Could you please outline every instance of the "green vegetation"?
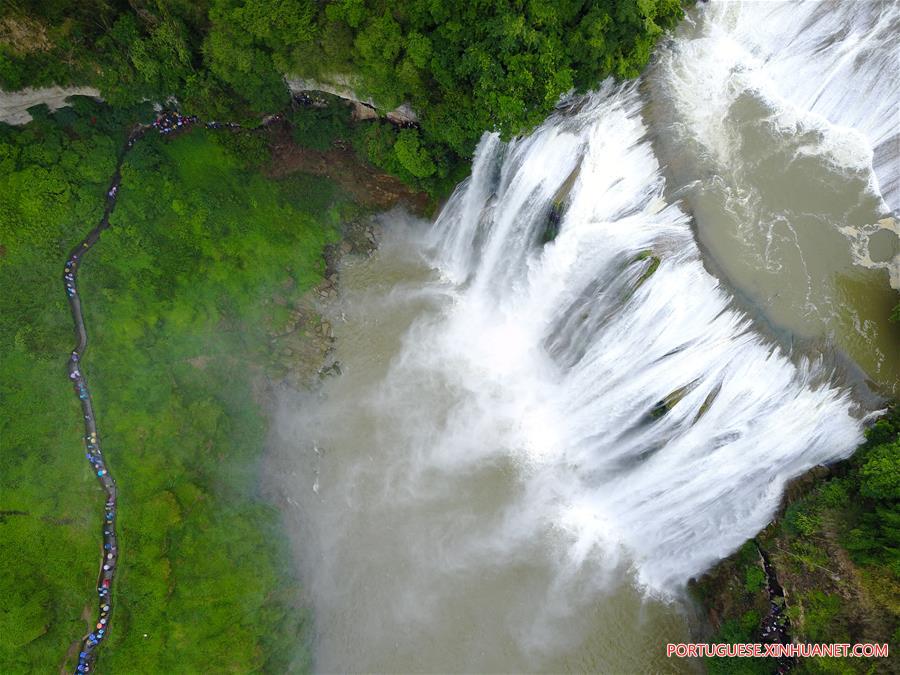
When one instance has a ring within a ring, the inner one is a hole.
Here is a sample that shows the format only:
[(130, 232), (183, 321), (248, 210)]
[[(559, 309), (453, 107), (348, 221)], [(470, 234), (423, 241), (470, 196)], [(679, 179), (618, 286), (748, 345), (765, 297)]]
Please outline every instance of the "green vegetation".
[(635, 288), (639, 287), (656, 272), (661, 262), (660, 257), (651, 250), (643, 250), (631, 261), (634, 263), (641, 262), (646, 260), (650, 260), (646, 265), (645, 269), (642, 273), (637, 282)]
[(57, 121), (39, 114), (31, 125), (18, 131), (0, 124), (0, 288), (0, 388), (4, 413), (0, 422), (0, 538), (4, 555), (0, 555), (0, 626), (5, 636), (0, 650), (5, 672), (57, 670), (67, 646), (84, 633), (85, 623), (80, 618), (86, 603), (94, 601), (103, 500), (89, 469), (80, 440), (84, 432), (80, 409), (66, 378), (66, 360), (75, 340), (62, 282), (62, 265), (68, 252), (90, 225), (100, 219), (121, 136), (117, 120), (106, 115), (91, 125), (89, 105), (79, 101)]
[(590, 88), (606, 76), (635, 77), (647, 61), (656, 39), (682, 16), (678, 0), (606, 1), (595, 2), (580, 0), (484, 3), (407, 1), (398, 3), (378, 1), (340, 0), (326, 4), (321, 29), (325, 54), (310, 64), (321, 72), (348, 72), (358, 76), (367, 92), (388, 109), (406, 100), (425, 115), (422, 128), (428, 141), (440, 143), (458, 153), (465, 153), (485, 129), (494, 129), (513, 135), (536, 125), (566, 90)]
[[(735, 554), (720, 563), (697, 584), (692, 585), (693, 592), (703, 605), (715, 608), (720, 618), (715, 635), (705, 636), (703, 641), (714, 643), (754, 643), (762, 641), (761, 620), (769, 612), (769, 599), (765, 583), (766, 577), (756, 545), (749, 540)], [(710, 675), (761, 675), (775, 672), (777, 665), (774, 659), (726, 658), (705, 658), (705, 665)]]
[(541, 121), (567, 90), (586, 90), (607, 77), (635, 78), (648, 60), (654, 43), (683, 16), (680, 0), (506, 0), (497, 3), (419, 0), (334, 0), (326, 3), (309, 0), (163, 0), (129, 5), (108, 0), (13, 0), (0, 11), (0, 87), (11, 89), (55, 83), (94, 84), (112, 105), (133, 105), (147, 98), (160, 101), (174, 95), (185, 109), (209, 118), (253, 119), (253, 114), (282, 110), (288, 99), (283, 73), (321, 78), (350, 77), (361, 95), (370, 95), (385, 111), (408, 101), (421, 117), (420, 129), (373, 131), (366, 140), (367, 155), (413, 184), (435, 191), (465, 163), (484, 130), (497, 130), (507, 137), (527, 131)]
[[(100, 667), (117, 672), (284, 672), (306, 668), (304, 616), (279, 532), (277, 511), (259, 497), (257, 484), (265, 427), (253, 385), (273, 362), (267, 331), (281, 316), (269, 298), (296, 298), (322, 278), (322, 248), (337, 237), (337, 226), (350, 207), (327, 179), (271, 181), (254, 169), (268, 156), (263, 133), (195, 130), (176, 139), (147, 134), (126, 158), (113, 224), (79, 270), (90, 343), (83, 365), (94, 396), (103, 447), (120, 488), (120, 571), (116, 581), (113, 625)], [(75, 106), (16, 130), (0, 125), (0, 243), (0, 284), (14, 292), (0, 295), (0, 351), (4, 407), (0, 530), (7, 555), (0, 556), (4, 672), (50, 671), (59, 668), (66, 648), (85, 632), (82, 610), (97, 600), (94, 592), (102, 501), (80, 443), (80, 412), (65, 376), (65, 361), (74, 340), (61, 280), (62, 264), (69, 248), (100, 220), (108, 181), (125, 137), (125, 118), (104, 107), (77, 98)]]
[[(347, 74), (384, 109), (409, 101), (422, 119), (420, 127), (402, 129), (382, 120), (351, 125), (344, 104), (298, 107), (290, 113), (295, 142), (317, 151), (342, 145), (417, 188), (443, 195), (460, 179), (481, 132), (494, 129), (509, 137), (536, 125), (566, 90), (591, 88), (606, 76), (633, 77), (647, 61), (653, 43), (682, 16), (679, 0), (535, 0), (494, 3), (361, 0), (164, 0), (130, 3), (107, 0), (11, 0), (0, 7), (0, 88), (77, 84), (96, 85), (111, 108), (80, 101), (52, 116), (37, 109), (35, 122), (21, 130), (0, 127), (0, 278), (6, 291), (0, 299), (0, 355), (3, 371), (2, 531), (8, 555), (1, 557), (5, 669), (46, 671), (58, 668), (62, 650), (83, 635), (85, 602), (93, 610), (100, 499), (80, 446), (80, 414), (63, 375), (72, 332), (59, 276), (67, 250), (98, 221), (127, 124), (149, 114), (146, 102), (177, 98), (179, 108), (204, 117), (256, 124), (261, 114), (285, 110), (289, 101), (284, 72), (313, 77)], [(284, 307), (263, 304), (260, 298), (301, 294), (320, 279), (322, 247), (334, 237), (341, 215), (336, 187), (327, 181), (265, 180), (258, 172), (269, 154), (261, 136), (198, 130), (183, 138), (141, 140), (126, 159), (114, 224), (82, 265), (80, 276), (91, 343), (85, 362), (106, 453), (123, 493), (119, 509), (122, 547), (113, 623), (102, 667), (124, 671), (283, 671), (304, 663), (290, 660), (304, 617), (295, 610), (296, 584), (284, 576), (274, 511), (256, 497), (256, 479), (264, 429), (253, 389), (254, 378), (271, 365), (267, 329), (286, 320)]]
[(431, 160), (418, 143), (418, 137), (414, 129), (401, 129), (386, 120), (353, 121), (350, 107), (346, 102), (334, 96), (319, 95), (314, 104), (298, 106), (289, 112), (287, 117), (291, 124), (293, 141), (299, 146), (322, 152), (335, 147), (353, 149), (360, 160), (369, 163), (398, 178), (409, 185), (427, 192), (436, 197), (448, 194), (457, 183), (463, 179), (468, 171), (468, 164), (460, 162), (447, 175), (435, 176), (426, 170), (431, 164)]
[(846, 499), (839, 501), (833, 496), (834, 492), (842, 494), (843, 489), (830, 491), (821, 496), (821, 506), (813, 503), (810, 508), (839, 508), (844, 516), (842, 544), (847, 548), (856, 563), (885, 572), (885, 580), (890, 579), (895, 593), (894, 598), (900, 597), (900, 408), (895, 408), (890, 415), (876, 423), (867, 433), (867, 443), (855, 459), (851, 473), (847, 479)]
[(294, 142), (301, 146), (320, 151), (325, 151), (332, 147), (336, 142), (353, 140), (355, 134), (359, 128), (352, 124), (349, 107), (336, 98), (325, 96), (323, 100), (323, 105), (309, 105), (299, 107), (292, 111), (289, 117), (291, 123)]
[(766, 578), (764, 570), (758, 565), (753, 565), (746, 568), (745, 579), (745, 589), (748, 593), (753, 594), (764, 589), (766, 582)]
[[(759, 534), (756, 540), (769, 555), (788, 600), (786, 609), (794, 639), (803, 642), (894, 642), (900, 626), (900, 492), (900, 407), (895, 407), (866, 432), (866, 441), (852, 458), (832, 468), (824, 479), (812, 480), (789, 491), (796, 493), (782, 517)], [(761, 569), (749, 554), (751, 543), (713, 569), (693, 587), (700, 601), (720, 617), (718, 637), (738, 642), (754, 635), (755, 625), (740, 635), (732, 634), (747, 611), (758, 611), (763, 593), (755, 590)], [(797, 672), (875, 672), (885, 666), (870, 659), (815, 659), (801, 660)], [(710, 660), (710, 672), (745, 672), (726, 660)]]

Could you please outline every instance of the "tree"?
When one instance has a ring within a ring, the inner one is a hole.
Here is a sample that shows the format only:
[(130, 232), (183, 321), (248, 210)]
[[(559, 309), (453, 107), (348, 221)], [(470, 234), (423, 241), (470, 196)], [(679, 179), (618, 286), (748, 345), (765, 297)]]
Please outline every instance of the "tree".
[(411, 129), (401, 131), (394, 146), (394, 152), (403, 168), (417, 178), (426, 178), (435, 173), (436, 167), (431, 158), (421, 144), (418, 132)]

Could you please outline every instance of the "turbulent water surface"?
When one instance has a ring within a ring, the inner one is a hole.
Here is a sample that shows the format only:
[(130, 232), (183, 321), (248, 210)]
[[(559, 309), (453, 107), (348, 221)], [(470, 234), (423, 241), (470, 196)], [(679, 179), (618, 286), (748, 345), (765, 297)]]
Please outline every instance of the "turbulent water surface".
[[(891, 133), (880, 98), (861, 113), (847, 79), (871, 77), (872, 88), (885, 68), (881, 23), (896, 26), (895, 5), (844, 3), (844, 20), (822, 12), (818, 4), (722, 4), (700, 10), (660, 52), (645, 80), (571, 100), (531, 136), (506, 144), (488, 133), (479, 145), (471, 177), (459, 187), (433, 225), (392, 213), (384, 216), (386, 239), (377, 255), (343, 269), (343, 296), (333, 316), (343, 373), (314, 394), (283, 395), (272, 461), (316, 618), (315, 666), (322, 672), (581, 671), (623, 672), (691, 669), (695, 664), (665, 660), (663, 644), (687, 639), (690, 612), (680, 600), (683, 584), (750, 537), (770, 519), (786, 481), (811, 466), (847, 455), (860, 440), (861, 407), (837, 381), (831, 355), (846, 350), (880, 387), (895, 387), (897, 367), (880, 298), (891, 299), (889, 281), (896, 246), (889, 213)], [(794, 80), (816, 76), (822, 86), (805, 92)], [(879, 96), (897, 96), (892, 83)]]
[(817, 2), (714, 2), (682, 24), (674, 41), (661, 50), (646, 82), (657, 149), (672, 178), (670, 194), (684, 198), (696, 219), (698, 237), (724, 276), (771, 322), (806, 340), (827, 341), (847, 352), (888, 394), (900, 394), (900, 326), (886, 321), (900, 289), (900, 225), (895, 214), (900, 198), (900, 3), (889, 1)]

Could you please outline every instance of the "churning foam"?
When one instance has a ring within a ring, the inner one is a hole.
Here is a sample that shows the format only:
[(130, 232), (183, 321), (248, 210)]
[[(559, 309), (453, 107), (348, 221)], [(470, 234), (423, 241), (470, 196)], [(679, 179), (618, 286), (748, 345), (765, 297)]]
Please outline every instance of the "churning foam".
[(305, 587), (316, 601), (318, 667), (327, 672), (588, 670), (606, 673), (666, 667), (653, 659), (664, 621), (645, 631), (644, 617), (681, 586), (766, 526), (788, 480), (814, 465), (848, 455), (862, 438), (846, 395), (829, 384), (829, 375), (818, 363), (794, 362), (757, 334), (720, 284), (705, 270), (685, 212), (664, 200), (665, 182), (642, 119), (640, 98), (633, 83), (573, 100), (529, 136), (507, 144), (487, 133), (479, 145), (470, 179), (459, 186), (434, 225), (383, 245), (373, 271), (341, 300), (350, 320), (346, 335), (335, 320), (343, 375), (286, 411), (280, 434), (300, 449), (283, 470), (299, 520)]
[(897, 209), (900, 198), (900, 51), (896, 46), (900, 29), (900, 3), (883, 1), (827, 2), (816, 0), (773, 2), (746, 0), (711, 1), (696, 17), (695, 34), (689, 39), (677, 39), (662, 54), (664, 74), (688, 129), (724, 165), (739, 151), (725, 126), (730, 110), (740, 96), (749, 94), (765, 102), (771, 109), (770, 124), (788, 134), (811, 130), (818, 138), (805, 149), (806, 153), (828, 156), (837, 165), (851, 169), (872, 171), (870, 187), (884, 198), (890, 208)]
[[(510, 520), (537, 534), (545, 526), (566, 533), (569, 562), (632, 560), (639, 583), (659, 593), (675, 588), (732, 550), (767, 524), (787, 480), (813, 465), (847, 455), (861, 438), (858, 424), (849, 414), (847, 396), (832, 388), (816, 363), (794, 364), (751, 330), (747, 318), (731, 307), (729, 295), (704, 268), (685, 213), (662, 201), (664, 182), (641, 120), (639, 98), (634, 87), (610, 88), (579, 102), (580, 111), (556, 114), (531, 136), (508, 145), (487, 134), (479, 146), (471, 179), (458, 189), (431, 230), (431, 262), (445, 277), (453, 303), (440, 322), (417, 326), (404, 354), (388, 376), (392, 384), (442, 380), (463, 393), (441, 436), (452, 440), (443, 452), (449, 457), (457, 440), (471, 448), (482, 419), (499, 416), (506, 420), (482, 442), (519, 459), (528, 503), (511, 507)], [(567, 202), (557, 238), (541, 244), (553, 200)], [(559, 192), (573, 171), (578, 174), (567, 196)]]

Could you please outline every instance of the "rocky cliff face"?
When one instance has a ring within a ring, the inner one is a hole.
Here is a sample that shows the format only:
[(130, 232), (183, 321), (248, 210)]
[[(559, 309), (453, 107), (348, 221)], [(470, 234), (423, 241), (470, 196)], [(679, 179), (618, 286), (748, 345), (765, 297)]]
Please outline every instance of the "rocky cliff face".
[[(366, 119), (378, 117), (384, 108), (371, 98), (357, 94), (358, 84), (352, 76), (339, 74), (318, 80), (287, 76), (286, 82), (292, 94), (296, 94), (312, 91), (321, 91), (350, 101), (354, 107), (354, 114), (357, 119)], [(408, 103), (404, 103), (384, 114), (385, 118), (396, 124), (415, 124), (419, 121), (417, 115)]]
[(66, 87), (55, 86), (34, 89), (30, 88), (13, 92), (0, 91), (0, 122), (15, 125), (27, 124), (32, 118), (27, 109), (35, 105), (46, 104), (52, 111), (67, 105), (66, 99), (71, 96), (78, 95), (100, 98), (100, 92), (96, 87), (79, 86)]
[[(357, 94), (354, 88), (355, 82), (351, 76), (343, 75), (336, 75), (324, 81), (287, 76), (285, 80), (292, 95), (310, 91), (321, 91), (347, 100), (353, 105), (354, 117), (359, 120), (374, 119), (383, 115), (390, 121), (399, 125), (417, 124), (419, 120), (417, 114), (407, 102), (382, 114), (384, 108), (371, 99)], [(27, 124), (32, 118), (27, 109), (36, 105), (45, 104), (52, 110), (66, 106), (68, 97), (77, 95), (88, 96), (100, 99), (100, 89), (87, 86), (72, 86), (68, 87), (54, 86), (34, 89), (30, 88), (12, 92), (0, 91), (0, 122), (15, 125)]]

